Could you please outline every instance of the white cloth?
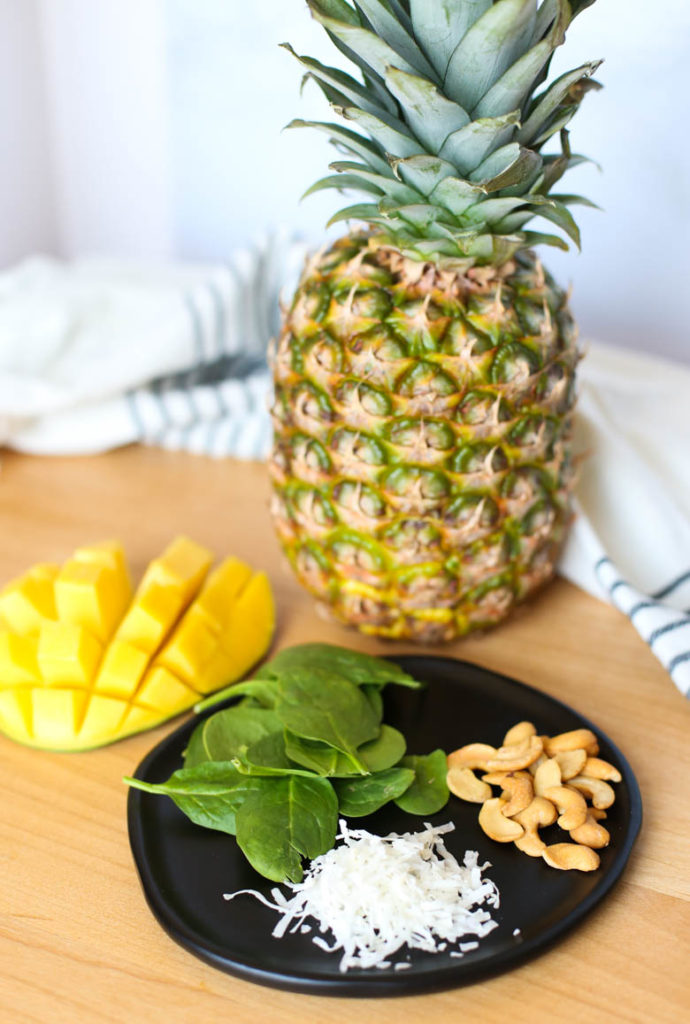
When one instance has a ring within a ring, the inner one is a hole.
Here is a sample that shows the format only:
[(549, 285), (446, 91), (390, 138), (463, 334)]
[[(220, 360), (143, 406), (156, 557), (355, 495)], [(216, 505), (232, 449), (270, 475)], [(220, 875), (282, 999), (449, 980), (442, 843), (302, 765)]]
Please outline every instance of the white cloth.
[(252, 251), (240, 251), (226, 266), (152, 266), (85, 260), (69, 264), (43, 258), (32, 259), (0, 275), (0, 442), (21, 451), (45, 454), (88, 454), (136, 441), (219, 456), (264, 457), (270, 448), (270, 425), (265, 406), (270, 381), (265, 362), (266, 342), (277, 331), (277, 298), (283, 281), (297, 277), (306, 249), (282, 235), (259, 243)]
[(690, 368), (651, 357), (593, 344), (580, 364), (575, 444), (583, 462), (577, 490), (578, 512), (558, 568), (563, 575), (596, 596), (609, 600), (627, 615), (668, 671), (681, 692), (690, 698), (690, 412), (687, 403), (690, 397)]
[[(135, 441), (219, 456), (265, 458), (270, 446), (270, 422), (266, 407), (271, 385), (265, 362), (266, 345), (277, 329), (278, 295), (295, 281), (307, 250), (278, 235), (233, 258), (226, 266), (145, 267), (85, 260), (71, 265), (35, 258), (0, 276), (0, 444), (33, 453), (73, 454), (97, 452)], [(576, 447), (583, 456), (578, 492), (578, 513), (560, 563), (561, 574), (626, 613), (685, 695), (690, 695), (690, 423), (686, 404), (690, 391), (690, 368), (594, 344), (580, 365)]]

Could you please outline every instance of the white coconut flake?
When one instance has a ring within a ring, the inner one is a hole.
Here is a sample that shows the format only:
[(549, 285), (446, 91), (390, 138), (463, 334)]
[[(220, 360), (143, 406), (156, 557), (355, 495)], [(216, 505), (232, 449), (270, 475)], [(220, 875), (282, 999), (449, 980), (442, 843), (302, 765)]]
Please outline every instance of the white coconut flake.
[[(288, 930), (304, 932), (306, 918), (314, 921), (323, 935), (313, 935), (312, 941), (327, 952), (342, 951), (339, 968), (342, 973), (354, 968), (405, 969), (403, 964), (393, 965), (391, 958), (403, 947), (437, 953), (455, 945), (449, 956), (460, 956), (479, 944), (460, 941), (468, 936), (484, 937), (498, 925), (485, 906), (497, 908), (500, 902), (496, 884), (481, 875), (490, 864), (479, 865), (476, 851), (466, 851), (462, 866), (446, 848), (442, 837), (454, 829), (452, 822), (436, 828), (425, 822), (424, 831), (379, 837), (363, 830), (349, 830), (344, 820), (340, 822), (339, 845), (312, 861), (301, 883), (285, 883), (292, 894), (288, 899), (279, 888), (272, 889), (273, 904), (256, 890), (243, 890), (223, 895), (226, 900), (249, 893), (282, 915), (271, 934), (280, 939)], [(329, 932), (330, 943), (322, 937)]]

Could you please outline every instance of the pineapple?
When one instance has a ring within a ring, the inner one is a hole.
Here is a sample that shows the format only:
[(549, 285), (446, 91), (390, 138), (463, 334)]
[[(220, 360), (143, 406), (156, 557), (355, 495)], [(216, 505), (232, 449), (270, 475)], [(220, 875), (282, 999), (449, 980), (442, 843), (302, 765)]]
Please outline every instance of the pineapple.
[[(275, 382), (272, 514), (280, 541), (299, 579), (336, 618), (369, 634), (427, 642), (445, 641), (496, 623), (552, 576), (569, 520), (573, 473), (571, 439), (578, 343), (566, 296), (535, 256), (534, 245), (568, 247), (561, 235), (525, 229), (532, 217), (544, 217), (579, 245), (579, 232), (568, 206), (586, 199), (550, 191), (567, 169), (585, 159), (571, 153), (566, 126), (593, 82), (597, 62), (586, 63), (545, 85), (550, 61), (571, 20), (594, 0), (307, 0), (311, 13), (355, 67), (356, 76), (295, 54), (345, 124), (296, 121), (291, 126), (312, 126), (327, 133), (342, 157), (308, 192), (329, 188), (362, 192), (363, 201), (336, 212), (331, 222), (354, 221), (354, 232), (309, 259), (272, 354)], [(541, 147), (554, 137), (558, 152), (545, 154)]]

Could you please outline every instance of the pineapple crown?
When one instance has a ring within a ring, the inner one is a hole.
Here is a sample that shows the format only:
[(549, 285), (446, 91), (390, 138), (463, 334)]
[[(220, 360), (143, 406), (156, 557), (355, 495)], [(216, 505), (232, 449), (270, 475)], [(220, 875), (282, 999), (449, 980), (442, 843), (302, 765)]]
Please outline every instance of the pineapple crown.
[[(547, 79), (551, 59), (572, 19), (595, 0), (306, 0), (311, 12), (337, 47), (359, 70), (359, 78), (298, 53), (283, 43), (306, 69), (305, 79), (316, 81), (334, 110), (347, 124), (293, 120), (288, 127), (312, 127), (326, 132), (344, 159), (331, 163), (333, 173), (317, 181), (304, 195), (330, 188), (363, 192), (366, 200), (338, 211), (329, 222), (360, 220), (368, 224), (377, 243), (393, 246), (412, 259), (448, 263), (462, 270), (474, 264), (502, 264), (519, 250), (541, 243), (568, 249), (563, 236), (524, 229), (529, 220), (539, 216), (553, 223), (580, 247), (579, 230), (568, 207), (574, 204), (595, 205), (580, 196), (550, 192), (567, 169), (587, 159), (571, 152), (566, 127), (587, 91), (600, 86), (591, 78), (601, 61), (588, 62), (564, 74), (537, 92)], [(544, 155), (541, 147), (558, 134), (560, 152)]]

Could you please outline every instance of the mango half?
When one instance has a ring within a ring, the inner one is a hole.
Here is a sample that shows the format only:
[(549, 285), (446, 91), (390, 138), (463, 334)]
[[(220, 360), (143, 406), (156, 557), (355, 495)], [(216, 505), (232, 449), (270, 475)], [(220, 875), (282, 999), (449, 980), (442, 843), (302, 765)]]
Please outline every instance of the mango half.
[(114, 540), (79, 548), (64, 565), (39, 564), (0, 591), (0, 731), (18, 742), (44, 749), (73, 752), (97, 747), (153, 727), (186, 710), (204, 696), (244, 676), (269, 648), (275, 625), (274, 601), (268, 577), (231, 556), (212, 569), (213, 553), (186, 537), (178, 537), (148, 566), (134, 594), (123, 547)]

